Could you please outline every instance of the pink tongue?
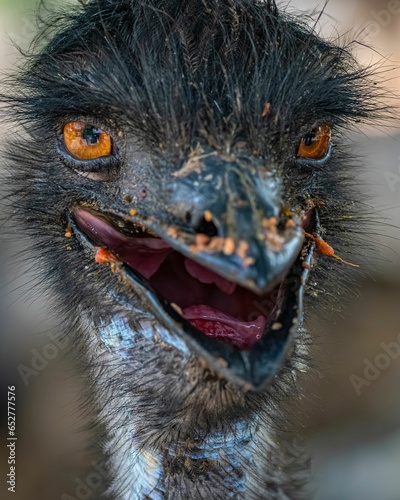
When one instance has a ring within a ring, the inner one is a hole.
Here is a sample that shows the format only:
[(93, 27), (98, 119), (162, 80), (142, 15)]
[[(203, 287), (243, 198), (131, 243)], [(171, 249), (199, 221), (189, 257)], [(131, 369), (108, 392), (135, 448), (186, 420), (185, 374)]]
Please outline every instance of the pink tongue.
[(173, 249), (160, 240), (149, 238), (143, 238), (124, 243), (121, 249), (116, 249), (115, 251), (120, 258), (130, 266), (141, 274), (147, 279), (151, 278), (158, 270), (167, 257), (173, 250)]
[(231, 295), (236, 290), (237, 285), (225, 279), (214, 272), (206, 268), (194, 261), (189, 259), (185, 259), (185, 267), (187, 271), (190, 275), (198, 280), (202, 283), (209, 284), (213, 283), (217, 285), (224, 293)]
[(263, 316), (259, 316), (255, 322), (242, 322), (235, 318), (205, 305), (198, 305), (189, 307), (183, 310), (184, 317), (194, 326), (209, 336), (216, 339), (227, 342), (242, 350), (251, 348), (261, 338), (266, 326), (267, 319)]

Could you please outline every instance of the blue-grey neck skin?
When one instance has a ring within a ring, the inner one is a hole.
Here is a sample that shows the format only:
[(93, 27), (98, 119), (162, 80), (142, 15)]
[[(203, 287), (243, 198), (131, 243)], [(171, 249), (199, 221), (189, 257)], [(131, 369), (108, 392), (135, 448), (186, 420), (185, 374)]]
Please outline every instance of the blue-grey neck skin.
[[(113, 480), (107, 498), (125, 500), (206, 499), (288, 499), (303, 498), (299, 485), (304, 482), (304, 459), (293, 458), (293, 453), (300, 450), (285, 449), (276, 430), (276, 409), (265, 404), (257, 412), (243, 404), (244, 398), (232, 392), (205, 394), (214, 390), (213, 382), (208, 386), (198, 387), (200, 374), (190, 375), (193, 386), (188, 391), (186, 373), (191, 371), (193, 362), (184, 344), (173, 338), (173, 345), (167, 345), (171, 338), (167, 331), (145, 318), (140, 319), (133, 328), (123, 314), (116, 314), (110, 321), (91, 326), (91, 341), (101, 345), (103, 353), (96, 358), (97, 370), (95, 377), (99, 391), (100, 417), (107, 427), (105, 451)], [(162, 342), (171, 358), (170, 367), (178, 367), (176, 372), (160, 373), (161, 367), (152, 355), (156, 342)], [(295, 463), (303, 470), (297, 475), (285, 470)], [(243, 411), (232, 415), (230, 405), (243, 405)], [(132, 349), (144, 354), (133, 358), (129, 354)], [(139, 381), (151, 379), (152, 389)]]
[(156, 500), (167, 498), (203, 498), (201, 491), (207, 492), (213, 498), (235, 498), (244, 497), (251, 489), (251, 479), (245, 471), (256, 470), (253, 445), (252, 433), (248, 425), (242, 422), (237, 424), (230, 434), (207, 435), (202, 442), (195, 442), (191, 444), (189, 449), (187, 443), (179, 443), (164, 450), (152, 451), (144, 450), (137, 452), (133, 472), (135, 479), (131, 489), (126, 498), (131, 500), (149, 498)]

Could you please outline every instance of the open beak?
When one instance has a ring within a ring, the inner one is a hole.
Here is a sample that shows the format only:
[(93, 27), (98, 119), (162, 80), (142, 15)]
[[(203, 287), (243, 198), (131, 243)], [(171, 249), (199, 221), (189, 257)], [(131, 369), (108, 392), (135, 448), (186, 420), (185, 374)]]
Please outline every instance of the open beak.
[(274, 169), (250, 162), (224, 159), (213, 153), (187, 162), (178, 170), (163, 180), (157, 203), (137, 208), (128, 203), (102, 202), (102, 208), (82, 205), (72, 207), (70, 220), (76, 235), (93, 257), (99, 247), (107, 249), (113, 257), (108, 261), (123, 285), (115, 293), (127, 304), (132, 304), (132, 315), (137, 310), (139, 297), (142, 304), (169, 333), (169, 338), (177, 338), (207, 367), (229, 381), (247, 390), (260, 390), (270, 383), (284, 361), (302, 317), (302, 296), (313, 253), (313, 242), (304, 244), (304, 217), (283, 211), (281, 184)]

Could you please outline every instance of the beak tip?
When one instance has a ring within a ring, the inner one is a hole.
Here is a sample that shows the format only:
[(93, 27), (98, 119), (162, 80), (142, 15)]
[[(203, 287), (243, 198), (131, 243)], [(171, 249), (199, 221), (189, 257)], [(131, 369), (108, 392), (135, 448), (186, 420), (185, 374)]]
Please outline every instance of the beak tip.
[(250, 286), (256, 293), (261, 294), (269, 293), (278, 284), (283, 281), (298, 257), (302, 248), (304, 240), (303, 236), (289, 240), (280, 253), (269, 250), (259, 249), (258, 256), (254, 260), (254, 264), (247, 269), (247, 280)]

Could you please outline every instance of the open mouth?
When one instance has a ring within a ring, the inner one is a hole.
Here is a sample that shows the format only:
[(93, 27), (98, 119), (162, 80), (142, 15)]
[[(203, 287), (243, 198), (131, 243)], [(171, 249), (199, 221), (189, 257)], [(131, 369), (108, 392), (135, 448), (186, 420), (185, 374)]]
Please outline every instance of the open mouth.
[[(173, 333), (183, 338), (210, 365), (235, 382), (255, 390), (261, 387), (273, 376), (290, 346), (291, 333), (298, 327), (302, 312), (302, 292), (310, 267), (302, 262), (312, 262), (313, 243), (304, 244), (299, 256), (282, 280), (274, 284), (266, 293), (258, 294), (236, 281), (226, 277), (207, 266), (198, 257), (208, 245), (215, 244), (215, 240), (205, 235), (199, 235), (197, 253), (184, 251), (170, 238), (158, 236), (160, 232), (140, 224), (129, 223), (113, 215), (106, 215), (82, 208), (75, 208), (73, 212), (74, 228), (78, 237), (83, 238), (95, 247), (106, 249), (122, 263), (119, 270), (128, 285), (145, 293), (158, 320)], [(229, 254), (233, 252), (232, 242), (226, 241), (219, 244), (226, 246), (222, 250)]]

